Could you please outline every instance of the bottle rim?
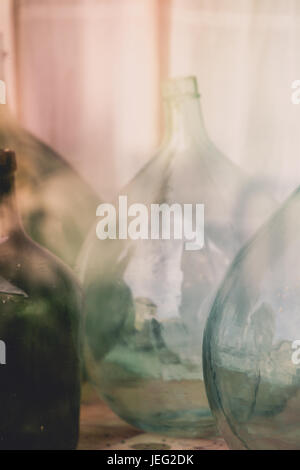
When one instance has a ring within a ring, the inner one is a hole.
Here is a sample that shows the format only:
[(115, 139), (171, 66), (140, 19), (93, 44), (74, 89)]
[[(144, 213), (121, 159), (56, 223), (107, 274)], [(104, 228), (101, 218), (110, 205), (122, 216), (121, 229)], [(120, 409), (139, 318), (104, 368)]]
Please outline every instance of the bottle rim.
[(15, 152), (9, 149), (0, 149), (0, 177), (2, 177), (11, 174), (15, 172), (17, 168), (16, 157)]
[(182, 77), (170, 78), (166, 80), (162, 83), (162, 95), (164, 99), (176, 98), (186, 96), (194, 97), (196, 98), (200, 97), (198, 89), (197, 79), (196, 76), (188, 76), (186, 77)]

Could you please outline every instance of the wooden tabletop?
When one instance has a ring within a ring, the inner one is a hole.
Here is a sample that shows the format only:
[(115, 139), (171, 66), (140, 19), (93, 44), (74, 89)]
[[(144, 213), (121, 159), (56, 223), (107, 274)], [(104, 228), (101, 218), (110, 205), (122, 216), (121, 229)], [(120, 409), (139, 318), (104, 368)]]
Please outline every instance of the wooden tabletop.
[(96, 395), (89, 387), (85, 387), (83, 395), (83, 401), (81, 409), (81, 429), (78, 449), (83, 450), (168, 450), (227, 450), (227, 446), (222, 438), (214, 438), (213, 440), (195, 439), (173, 438), (155, 434), (145, 433), (131, 426), (116, 416)]

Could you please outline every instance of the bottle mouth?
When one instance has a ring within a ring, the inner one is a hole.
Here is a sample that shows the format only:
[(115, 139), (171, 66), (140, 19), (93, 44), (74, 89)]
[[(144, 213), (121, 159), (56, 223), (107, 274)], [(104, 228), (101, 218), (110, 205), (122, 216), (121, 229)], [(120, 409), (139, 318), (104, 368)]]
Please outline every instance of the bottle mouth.
[(16, 156), (14, 151), (7, 149), (0, 149), (0, 177), (6, 176), (12, 174), (16, 171), (17, 167), (16, 160)]
[(187, 77), (180, 77), (167, 80), (163, 82), (162, 87), (162, 95), (164, 99), (168, 99), (182, 97), (188, 97), (186, 96), (197, 98), (200, 96), (198, 89), (197, 78), (194, 76)]

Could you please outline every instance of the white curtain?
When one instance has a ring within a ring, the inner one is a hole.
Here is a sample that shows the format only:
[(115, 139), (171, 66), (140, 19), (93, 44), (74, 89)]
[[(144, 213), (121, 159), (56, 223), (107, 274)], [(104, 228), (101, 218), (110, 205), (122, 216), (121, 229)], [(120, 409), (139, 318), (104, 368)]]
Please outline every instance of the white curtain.
[(300, 181), (300, 107), (291, 103), (291, 85), (293, 81), (300, 78), (300, 58), (299, 53), (300, 31), (300, 1), (294, 0), (173, 0), (170, 69), (172, 75), (185, 74), (197, 74), (199, 82), (206, 125), (212, 138), (229, 157), (250, 173), (264, 180), (268, 180), (277, 197), (282, 200)]
[(156, 142), (158, 102), (157, 98), (156, 21), (156, 2), (152, 0), (33, 0), (17, 1), (19, 76), (22, 116), (25, 125), (53, 146), (74, 164), (104, 198), (112, 196), (135, 172), (137, 167), (146, 161), (148, 151)]
[[(21, 115), (25, 125), (65, 155), (104, 197), (109, 197), (127, 181), (145, 162), (157, 141), (160, 118), (158, 102), (159, 83), (162, 67), (172, 76), (197, 75), (202, 98), (202, 106), (206, 124), (212, 138), (224, 153), (251, 174), (268, 182), (278, 198), (282, 199), (300, 183), (300, 107), (291, 103), (291, 83), (300, 77), (300, 60), (298, 52), (300, 37), (300, 0), (18, 0), (17, 4), (18, 76)], [(161, 11), (165, 6), (167, 21), (161, 22)]]

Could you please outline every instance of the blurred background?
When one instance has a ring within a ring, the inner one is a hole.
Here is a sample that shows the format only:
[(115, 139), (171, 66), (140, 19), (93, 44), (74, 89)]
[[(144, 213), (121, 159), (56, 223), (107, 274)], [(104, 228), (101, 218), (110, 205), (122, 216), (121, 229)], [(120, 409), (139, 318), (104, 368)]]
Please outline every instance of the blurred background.
[(281, 201), (300, 182), (300, 106), (291, 104), (292, 82), (300, 77), (300, 62), (298, 48), (300, 37), (300, 4), (297, 0), (0, 0), (0, 30), (3, 34), (3, 47), (7, 54), (5, 73), (10, 107), (23, 126), (63, 155), (92, 186), (103, 199), (110, 198), (144, 165), (160, 138), (162, 125), (160, 98), (160, 80), (166, 76), (197, 75), (206, 125), (212, 139), (225, 154), (253, 176), (269, 181), (277, 198)]

